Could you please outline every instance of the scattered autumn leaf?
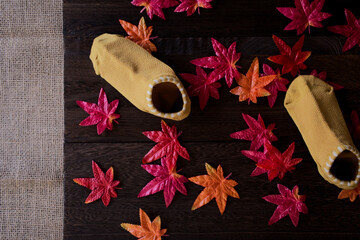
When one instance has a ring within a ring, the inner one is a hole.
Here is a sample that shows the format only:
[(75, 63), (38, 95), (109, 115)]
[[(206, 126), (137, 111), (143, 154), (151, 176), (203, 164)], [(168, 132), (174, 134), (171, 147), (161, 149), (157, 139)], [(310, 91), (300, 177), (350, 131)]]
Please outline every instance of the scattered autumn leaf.
[(360, 123), (359, 116), (357, 112), (353, 110), (351, 113), (350, 117), (351, 119), (351, 125), (349, 126), (349, 130), (351, 134), (354, 141), (356, 142), (360, 141)]
[(214, 78), (214, 74), (208, 74), (201, 68), (197, 66), (196, 69), (196, 75), (192, 74), (184, 73), (179, 75), (185, 80), (185, 81), (191, 84), (187, 89), (188, 95), (192, 97), (194, 96), (198, 96), (199, 97), (200, 109), (203, 110), (207, 104), (208, 100), (210, 96), (216, 99), (220, 98), (218, 90), (221, 86), (222, 85), (218, 82), (218, 79)]
[(75, 101), (79, 106), (88, 113), (91, 115), (84, 120), (78, 125), (83, 126), (97, 125), (97, 131), (98, 135), (102, 134), (106, 128), (111, 131), (113, 127), (113, 121), (119, 124), (115, 119), (121, 118), (119, 114), (114, 113), (118, 106), (119, 101), (118, 99), (113, 101), (109, 104), (108, 103), (107, 97), (103, 89), (101, 88), (98, 100), (98, 106), (94, 103), (90, 103), (82, 101)]
[(152, 33), (153, 29), (153, 27), (151, 26), (147, 28), (144, 18), (142, 17), (139, 22), (138, 27), (130, 23), (120, 19), (119, 20), (120, 23), (129, 36), (125, 37), (136, 43), (142, 47), (149, 52), (157, 52), (157, 48), (156, 47), (150, 40), (155, 38), (154, 37), (152, 38), (150, 37)]
[(286, 85), (290, 83), (290, 81), (282, 77), (280, 69), (277, 68), (275, 71), (268, 65), (267, 64), (263, 64), (263, 70), (264, 74), (261, 75), (263, 76), (274, 75), (276, 76), (274, 80), (268, 85), (264, 88), (270, 92), (270, 94), (268, 97), (268, 102), (271, 109), (274, 105), (276, 101), (278, 95), (278, 91), (282, 91), (286, 93), (287, 89)]
[(197, 66), (214, 69), (214, 71), (210, 74), (217, 80), (225, 77), (226, 82), (229, 88), (232, 83), (234, 78), (239, 78), (240, 74), (237, 68), (241, 68), (235, 64), (239, 61), (242, 53), (236, 53), (236, 42), (232, 43), (228, 50), (219, 42), (215, 38), (211, 38), (214, 51), (216, 56), (205, 57), (203, 58), (195, 59), (189, 62)]
[(137, 225), (126, 223), (122, 223), (121, 226), (123, 228), (134, 236), (142, 240), (161, 240), (161, 237), (166, 233), (167, 229), (161, 229), (161, 221), (160, 216), (158, 216), (151, 222), (147, 214), (140, 208), (139, 210), (140, 220), (140, 224), (142, 225)]
[(274, 195), (269, 195), (262, 198), (271, 203), (278, 205), (272, 216), (267, 224), (271, 225), (288, 215), (290, 218), (294, 226), (297, 228), (299, 220), (299, 212), (306, 214), (309, 212), (305, 204), (306, 195), (299, 195), (299, 189), (297, 185), (291, 190), (284, 186), (280, 184), (277, 185), (280, 194)]
[(165, 20), (165, 16), (162, 9), (171, 7), (176, 6), (180, 3), (176, 0), (134, 0), (130, 3), (136, 6), (141, 6), (144, 8), (140, 11), (143, 12), (145, 9), (150, 19), (152, 19), (154, 15), (155, 15)]
[(358, 195), (359, 197), (360, 193), (360, 185), (358, 185), (355, 189), (347, 190), (343, 189), (340, 193), (339, 192), (338, 199), (342, 199), (349, 198), (351, 202), (354, 202), (356, 199)]
[(209, 3), (213, 1), (214, 0), (180, 0), (181, 2), (181, 3), (175, 10), (175, 12), (182, 12), (187, 11), (187, 16), (189, 16), (193, 14), (196, 10), (198, 10), (198, 14), (200, 14), (200, 8), (212, 8), (211, 4)]
[(310, 26), (320, 28), (324, 26), (320, 23), (331, 16), (331, 14), (322, 12), (321, 11), (326, 0), (315, 0), (310, 4), (308, 0), (294, 0), (295, 4), (295, 8), (285, 7), (278, 7), (277, 10), (281, 13), (288, 18), (293, 21), (287, 25), (284, 30), (293, 30), (297, 29), (297, 34), (300, 35), (308, 28), (310, 34)]
[(242, 115), (249, 128), (241, 131), (235, 132), (231, 134), (230, 135), (231, 138), (245, 140), (252, 141), (250, 148), (250, 150), (256, 151), (262, 146), (263, 146), (266, 140), (271, 142), (276, 141), (278, 140), (276, 136), (272, 132), (275, 128), (275, 124), (273, 123), (271, 124), (266, 128), (263, 120), (260, 114), (258, 114), (258, 120), (255, 119), (248, 115), (243, 113)]
[(328, 30), (335, 33), (340, 34), (346, 37), (347, 37), (347, 39), (343, 47), (343, 52), (347, 51), (354, 47), (356, 44), (360, 47), (360, 19), (357, 19), (351, 11), (347, 9), (345, 9), (345, 14), (348, 25), (342, 25), (332, 26), (328, 27)]
[(179, 144), (178, 138), (182, 132), (177, 133), (177, 129), (175, 125), (170, 128), (162, 119), (161, 123), (162, 131), (151, 131), (143, 132), (144, 135), (153, 141), (157, 143), (144, 157), (142, 161), (144, 164), (149, 163), (156, 160), (166, 156), (168, 163), (169, 168), (173, 168), (176, 164), (177, 159), (179, 155), (185, 159), (190, 160), (190, 157), (186, 149)]
[(219, 210), (222, 215), (224, 213), (227, 201), (227, 197), (230, 196), (236, 198), (240, 198), (237, 192), (234, 188), (238, 183), (236, 181), (227, 179), (232, 175), (230, 173), (225, 179), (223, 175), (223, 168), (219, 165), (217, 169), (215, 169), (205, 162), (205, 165), (208, 175), (202, 175), (194, 177), (189, 178), (190, 181), (198, 185), (205, 187), (205, 189), (199, 194), (192, 207), (192, 210), (195, 210), (205, 205), (210, 202), (215, 197)]
[(294, 77), (302, 68), (302, 70), (307, 68), (307, 66), (303, 63), (310, 57), (311, 53), (310, 51), (301, 52), (302, 46), (303, 48), (304, 39), (304, 35), (298, 40), (292, 48), (291, 48), (281, 39), (274, 35), (273, 34), (273, 39), (278, 48), (280, 52), (280, 55), (272, 56), (267, 59), (275, 63), (283, 65), (282, 71), (283, 75), (290, 72)]
[(317, 70), (314, 69), (311, 73), (311, 75), (312, 75), (324, 81), (333, 87), (334, 90), (339, 90), (344, 88), (345, 87), (341, 85), (333, 82), (327, 81), (326, 80), (327, 76), (327, 72), (325, 71), (324, 71), (317, 73)]
[(292, 143), (284, 153), (281, 153), (278, 149), (271, 145), (270, 141), (266, 141), (264, 145), (264, 153), (261, 152), (245, 150), (241, 151), (243, 155), (255, 161), (257, 167), (250, 176), (255, 176), (259, 175), (263, 173), (267, 173), (269, 181), (272, 181), (274, 178), (279, 177), (279, 179), (283, 179), (285, 173), (294, 170), (296, 165), (303, 160), (300, 158), (292, 158), (295, 148), (295, 143)]
[(166, 207), (170, 205), (175, 195), (176, 191), (178, 191), (183, 194), (187, 196), (187, 191), (184, 185), (184, 183), (188, 182), (187, 178), (181, 175), (176, 172), (176, 168), (170, 168), (165, 157), (161, 159), (161, 165), (142, 165), (143, 168), (149, 173), (155, 177), (155, 178), (148, 183), (141, 191), (138, 196), (138, 198), (143, 197), (154, 194), (160, 191), (164, 191), (164, 196)]
[(115, 187), (121, 183), (118, 180), (114, 181), (114, 171), (112, 167), (107, 170), (105, 175), (95, 161), (92, 161), (92, 166), (94, 178), (77, 178), (73, 179), (74, 182), (89, 189), (93, 191), (89, 195), (85, 201), (86, 204), (93, 202), (101, 198), (104, 205), (108, 206), (111, 198), (117, 198), (117, 194), (115, 190), (120, 188)]
[(240, 74), (239, 78), (236, 78), (236, 81), (239, 86), (231, 89), (231, 93), (239, 96), (239, 102), (247, 100), (249, 105), (251, 100), (253, 103), (257, 103), (257, 97), (269, 96), (271, 94), (264, 88), (269, 84), (276, 78), (276, 75), (271, 75), (267, 76), (259, 77), (259, 63), (258, 58), (255, 58), (252, 63), (246, 75)]

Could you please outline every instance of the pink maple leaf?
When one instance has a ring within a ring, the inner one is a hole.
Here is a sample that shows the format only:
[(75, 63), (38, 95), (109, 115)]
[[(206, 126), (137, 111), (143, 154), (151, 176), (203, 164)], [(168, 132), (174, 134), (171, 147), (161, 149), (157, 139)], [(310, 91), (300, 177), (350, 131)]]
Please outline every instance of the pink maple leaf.
[(284, 186), (280, 184), (277, 185), (280, 194), (274, 195), (269, 195), (262, 198), (271, 203), (278, 205), (272, 216), (267, 224), (271, 225), (288, 215), (290, 218), (294, 226), (297, 228), (299, 220), (299, 212), (306, 214), (309, 212), (305, 204), (306, 195), (299, 195), (299, 189), (297, 185), (291, 190)]
[(199, 15), (200, 13), (200, 8), (212, 8), (211, 4), (209, 3), (213, 1), (214, 0), (180, 0), (181, 2), (181, 3), (175, 10), (175, 12), (182, 12), (187, 11), (187, 16), (193, 15), (195, 11), (198, 10)]
[(221, 86), (222, 85), (218, 82), (218, 79), (214, 78), (214, 74), (209, 74), (209, 75), (201, 68), (197, 66), (196, 69), (196, 75), (185, 73), (179, 75), (187, 82), (191, 84), (187, 89), (189, 96), (194, 97), (192, 96), (197, 96), (199, 97), (200, 109), (203, 110), (207, 104), (208, 100), (210, 96), (216, 99), (220, 98), (218, 90)]
[(355, 46), (356, 44), (360, 47), (360, 19), (356, 19), (356, 18), (352, 12), (347, 9), (345, 9), (345, 14), (348, 25), (342, 25), (332, 26), (328, 27), (328, 30), (335, 33), (343, 35), (348, 38), (347, 39), (342, 50), (344, 52), (349, 50)]
[(320, 23), (331, 16), (331, 14), (322, 12), (321, 11), (326, 0), (315, 0), (310, 4), (308, 0), (295, 0), (295, 8), (285, 7), (278, 7), (277, 10), (281, 13), (288, 18), (293, 21), (287, 25), (284, 30), (293, 30), (297, 29), (297, 35), (301, 34), (308, 28), (310, 34), (310, 26), (320, 28), (324, 26)]
[(232, 83), (234, 78), (240, 78), (240, 74), (237, 68), (241, 68), (235, 64), (239, 61), (242, 53), (236, 53), (236, 42), (232, 43), (228, 50), (219, 42), (215, 38), (211, 38), (214, 51), (217, 56), (211, 56), (192, 60), (190, 63), (201, 67), (215, 69), (211, 74), (213, 75), (214, 79), (220, 79), (224, 77), (229, 88)]
[(277, 137), (272, 132), (275, 128), (275, 123), (271, 124), (266, 128), (263, 120), (260, 114), (258, 114), (258, 120), (257, 120), (246, 114), (242, 114), (243, 118), (249, 127), (249, 129), (244, 130), (232, 133), (230, 136), (231, 138), (245, 140), (252, 141), (250, 148), (250, 150), (256, 151), (262, 146), (263, 146), (266, 141), (277, 141)]
[(138, 198), (143, 197), (154, 194), (160, 191), (164, 191), (164, 196), (166, 208), (170, 205), (175, 195), (176, 191), (178, 191), (183, 194), (187, 196), (187, 191), (183, 183), (189, 182), (187, 178), (183, 176), (178, 174), (175, 167), (171, 168), (169, 162), (165, 157), (161, 159), (161, 165), (142, 165), (143, 168), (149, 173), (155, 177), (155, 178), (148, 183), (139, 193)]
[(324, 81), (330, 85), (335, 89), (333, 90), (339, 90), (344, 88), (345, 87), (341, 85), (333, 82), (327, 81), (326, 80), (327, 76), (327, 72), (325, 71), (324, 71), (317, 73), (317, 70), (315, 69), (311, 72), (311, 76), (312, 75)]
[(290, 81), (286, 79), (281, 76), (281, 72), (278, 68), (274, 71), (269, 65), (265, 64), (263, 64), (263, 70), (264, 74), (261, 76), (276, 75), (276, 77), (270, 84), (265, 87), (265, 89), (269, 91), (271, 95), (268, 96), (268, 102), (271, 109), (274, 105), (276, 101), (278, 95), (278, 91), (282, 91), (286, 93), (287, 89), (286, 85), (290, 83)]
[(130, 3), (136, 6), (141, 6), (144, 8), (140, 11), (143, 12), (145, 9), (150, 19), (152, 19), (154, 15), (155, 15), (165, 20), (165, 16), (162, 9), (165, 8), (169, 8), (175, 6), (176, 6), (180, 3), (176, 0), (134, 0)]
[(117, 99), (108, 104), (107, 96), (102, 87), (98, 99), (98, 106), (94, 103), (90, 103), (82, 101), (75, 101), (85, 111), (91, 115), (84, 120), (78, 125), (83, 126), (97, 125), (97, 131), (98, 135), (102, 134), (106, 128), (111, 131), (113, 127), (113, 121), (119, 124), (115, 119), (121, 118), (119, 114), (114, 113), (118, 106), (119, 100)]

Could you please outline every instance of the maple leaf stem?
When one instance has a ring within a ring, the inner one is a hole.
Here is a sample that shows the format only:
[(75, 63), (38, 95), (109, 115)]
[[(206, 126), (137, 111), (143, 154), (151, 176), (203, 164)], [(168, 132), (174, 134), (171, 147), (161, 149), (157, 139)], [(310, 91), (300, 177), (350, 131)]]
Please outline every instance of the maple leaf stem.
[(145, 8), (144, 6), (140, 12), (141, 13), (145, 11), (146, 10), (146, 6)]
[(200, 16), (200, 7), (198, 7), (198, 13)]
[(152, 40), (158, 38), (158, 36), (153, 36), (155, 37), (150, 37), (149, 40)]
[(229, 177), (233, 174), (231, 173), (226, 177), (224, 178), (226, 179), (231, 178)]

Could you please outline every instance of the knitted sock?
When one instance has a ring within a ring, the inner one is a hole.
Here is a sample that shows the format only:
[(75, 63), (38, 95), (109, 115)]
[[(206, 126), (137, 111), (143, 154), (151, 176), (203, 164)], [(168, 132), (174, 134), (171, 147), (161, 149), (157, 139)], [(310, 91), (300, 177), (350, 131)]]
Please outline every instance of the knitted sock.
[(116, 89), (134, 105), (139, 109), (145, 112), (164, 118), (176, 120), (181, 120), (185, 118), (189, 115), (191, 107), (190, 100), (186, 91), (172, 69), (168, 66), (154, 57), (141, 47), (133, 42), (118, 35), (104, 34), (95, 38), (92, 47), (90, 57), (93, 63), (96, 74), (101, 76)]
[(299, 76), (293, 81), (288, 90), (285, 99), (284, 105), (297, 126), (311, 154), (317, 165), (319, 172), (324, 179), (333, 184), (344, 189), (353, 189), (358, 185), (360, 176), (359, 171), (360, 155), (353, 143), (337, 101), (332, 87), (316, 77), (310, 75), (308, 76)]

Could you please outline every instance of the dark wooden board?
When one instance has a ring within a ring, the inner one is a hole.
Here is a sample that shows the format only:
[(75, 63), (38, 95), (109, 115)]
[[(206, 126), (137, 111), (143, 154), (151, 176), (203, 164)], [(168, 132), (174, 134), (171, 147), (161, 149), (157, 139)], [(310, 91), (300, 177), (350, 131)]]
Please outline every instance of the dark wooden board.
[[(359, 239), (360, 208), (358, 202), (351, 203), (347, 200), (337, 200), (338, 189), (321, 178), (300, 134), (283, 106), (284, 93), (280, 93), (278, 101), (273, 109), (269, 109), (266, 97), (259, 100), (258, 104), (237, 103), (237, 97), (231, 94), (223, 81), (219, 100), (211, 99), (204, 111), (200, 111), (197, 98), (192, 98), (192, 112), (188, 118), (180, 122), (166, 121), (170, 124), (176, 124), (183, 133), (180, 140), (190, 153), (191, 161), (179, 160), (180, 172), (188, 177), (205, 173), (204, 163), (208, 162), (215, 167), (220, 163), (226, 173), (233, 173), (232, 178), (240, 183), (236, 188), (240, 195), (240, 199), (229, 198), (225, 214), (221, 216), (214, 201), (195, 211), (190, 210), (193, 202), (203, 188), (187, 182), (188, 196), (177, 193), (171, 206), (166, 209), (162, 193), (139, 199), (135, 197), (152, 177), (140, 166), (142, 157), (155, 145), (140, 132), (160, 129), (160, 119), (138, 110), (100, 77), (95, 75), (89, 56), (92, 39), (103, 32), (125, 34), (118, 22), (119, 17), (136, 24), (141, 16), (139, 7), (132, 6), (128, 0), (64, 0), (65, 87), (65, 204), (64, 239), (136, 239), (119, 227), (122, 222), (139, 223), (138, 208), (142, 208), (153, 218), (160, 214), (164, 228), (168, 228), (169, 239), (315, 239)], [(188, 63), (191, 59), (213, 55), (210, 39), (214, 37), (227, 46), (236, 40), (237, 50), (243, 53), (239, 63), (245, 73), (255, 55), (259, 57), (261, 62), (276, 66), (265, 59), (269, 56), (279, 53), (271, 38), (271, 34), (276, 34), (292, 45), (299, 39), (295, 32), (282, 30), (289, 21), (276, 10), (276, 6), (293, 6), (293, 0), (248, 0), (244, 1), (230, 0), (214, 0), (213, 9), (201, 11), (201, 15), (186, 17), (185, 13), (173, 13), (172, 9), (165, 10), (166, 20), (145, 18), (148, 25), (154, 25), (154, 35), (159, 36), (154, 41), (160, 51), (153, 55), (172, 67), (177, 73), (194, 72), (196, 68)], [(309, 67), (305, 74), (315, 69), (328, 71), (328, 80), (344, 85), (345, 89), (336, 93), (345, 117), (354, 109), (360, 111), (360, 100), (358, 93), (360, 86), (360, 47), (355, 48), (343, 54), (341, 50), (345, 41), (344, 37), (332, 34), (325, 29), (313, 29), (310, 36), (305, 39), (304, 49), (312, 51), (312, 56), (306, 63)], [(286, 174), (283, 180), (268, 181), (265, 176), (249, 177), (256, 164), (240, 154), (240, 150), (249, 148), (250, 142), (231, 140), (229, 134), (247, 127), (241, 116), (242, 112), (255, 116), (260, 112), (267, 124), (275, 122), (277, 126), (275, 132), (279, 139), (275, 144), (282, 152), (295, 140), (296, 146), (295, 156), (304, 159), (294, 172)], [(307, 204), (310, 214), (301, 214), (299, 228), (293, 227), (288, 217), (271, 226), (266, 225), (276, 207), (260, 198), (277, 192), (276, 183), (291, 187), (297, 184), (303, 193), (308, 195)], [(96, 127), (81, 127), (77, 124), (88, 115), (75, 104), (76, 99), (96, 103), (99, 91), (103, 86), (110, 100), (120, 99), (118, 111), (122, 116), (112, 132), (107, 131), (101, 136), (96, 135)], [(83, 204), (90, 190), (73, 183), (72, 178), (92, 176), (91, 160), (97, 161), (104, 171), (112, 165), (115, 170), (115, 177), (121, 181), (122, 190), (118, 190), (119, 197), (112, 200), (107, 208), (100, 201), (90, 204)], [(323, 23), (327, 26), (346, 23), (343, 11), (345, 7), (350, 9), (356, 16), (360, 16), (360, 9), (355, 6), (356, 1), (345, 0), (340, 2), (327, 0), (323, 10), (334, 15)]]

